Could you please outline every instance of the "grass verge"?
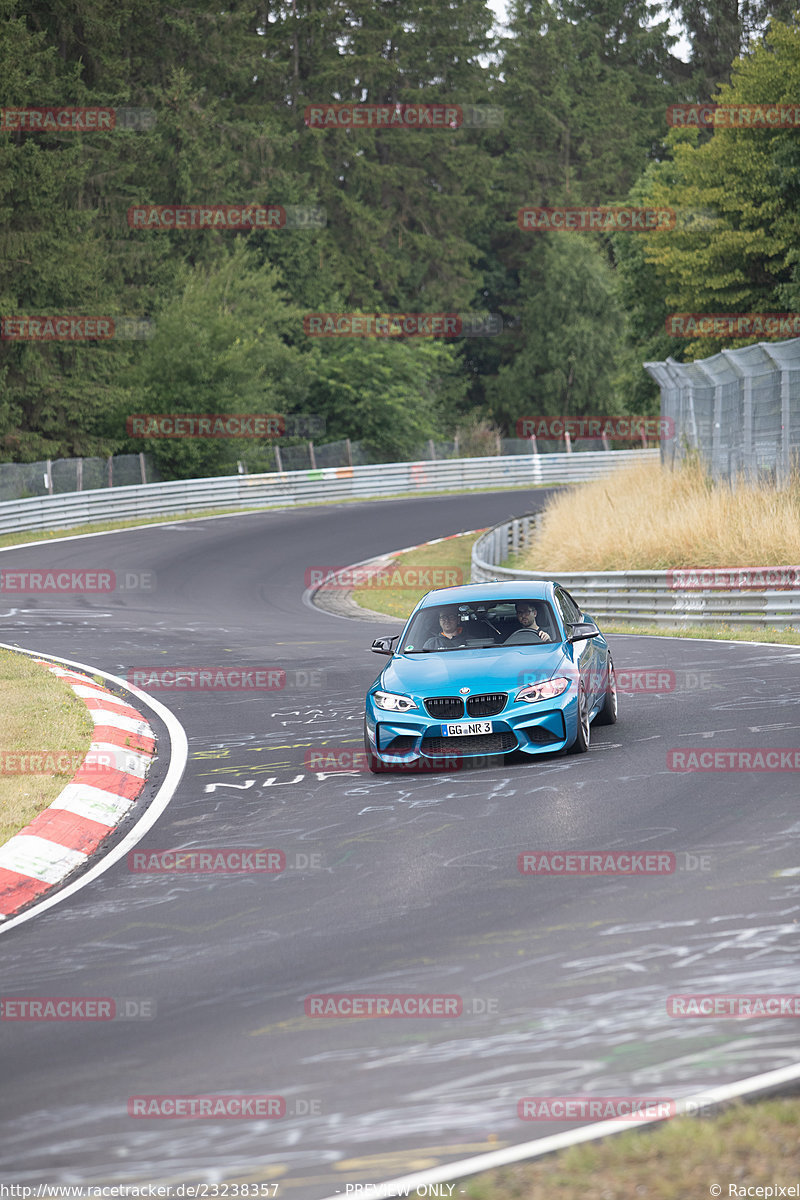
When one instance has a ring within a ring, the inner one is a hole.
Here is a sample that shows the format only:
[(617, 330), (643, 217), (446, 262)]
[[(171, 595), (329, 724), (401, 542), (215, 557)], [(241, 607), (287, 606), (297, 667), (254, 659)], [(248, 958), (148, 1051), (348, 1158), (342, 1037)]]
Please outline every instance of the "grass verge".
[(620, 1134), (596, 1142), (583, 1144), (532, 1162), (519, 1164), (465, 1179), (459, 1186), (470, 1200), (613, 1200), (631, 1200), (640, 1196), (649, 1200), (685, 1200), (713, 1196), (780, 1195), (766, 1191), (769, 1186), (795, 1186), (800, 1165), (800, 1144), (796, 1135), (800, 1118), (800, 1100), (794, 1096), (751, 1103), (738, 1102), (713, 1116), (680, 1117), (655, 1127)]
[[(89, 748), (93, 730), (93, 724), (84, 705), (67, 686), (45, 668), (27, 656), (0, 649), (0, 841), (0, 846), (31, 821), (53, 801), (70, 780)], [(66, 767), (61, 771), (20, 772), (17, 756), (59, 756), (56, 765)]]
[[(412, 578), (422, 572), (429, 572), (431, 581), (438, 578), (449, 583), (469, 583), (471, 567), (470, 553), (477, 534), (470, 533), (447, 538), (417, 548), (396, 557), (395, 564), (400, 570), (392, 575), (402, 575), (407, 572)], [(428, 582), (419, 587), (410, 586), (392, 587), (380, 583), (374, 587), (358, 588), (353, 593), (353, 599), (360, 607), (406, 619), (420, 598), (433, 587), (445, 586), (443, 582)]]

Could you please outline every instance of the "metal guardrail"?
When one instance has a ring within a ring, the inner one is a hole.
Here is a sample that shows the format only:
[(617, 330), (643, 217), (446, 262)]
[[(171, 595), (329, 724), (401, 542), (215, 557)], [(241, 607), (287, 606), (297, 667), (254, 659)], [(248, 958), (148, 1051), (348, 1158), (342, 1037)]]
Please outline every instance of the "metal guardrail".
[(604, 476), (625, 463), (658, 460), (659, 450), (634, 450), (474, 458), (303, 470), (278, 474), (244, 475), (156, 483), (24, 499), (0, 503), (0, 533), (70, 527), (101, 521), (150, 518), (218, 508), (252, 509), (430, 491), (455, 491), (581, 482)]
[(670, 571), (640, 570), (600, 572), (533, 571), (504, 567), (500, 565), (528, 545), (536, 526), (536, 515), (521, 517), (494, 527), (477, 539), (472, 548), (471, 581), (557, 579), (594, 618), (623, 623), (704, 624), (714, 623), (800, 627), (800, 590), (678, 586)]

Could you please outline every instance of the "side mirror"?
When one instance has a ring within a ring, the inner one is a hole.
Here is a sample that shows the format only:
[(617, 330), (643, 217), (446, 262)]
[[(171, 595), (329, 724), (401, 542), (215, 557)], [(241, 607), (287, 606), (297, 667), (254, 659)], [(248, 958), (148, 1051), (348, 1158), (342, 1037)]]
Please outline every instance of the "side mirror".
[(572, 643), (576, 641), (588, 639), (600, 636), (600, 630), (594, 622), (590, 621), (568, 624), (569, 633), (567, 638), (567, 642)]
[(390, 656), (394, 653), (393, 643), (401, 636), (397, 633), (396, 635), (380, 637), (375, 639), (372, 644), (371, 649), (373, 652)]

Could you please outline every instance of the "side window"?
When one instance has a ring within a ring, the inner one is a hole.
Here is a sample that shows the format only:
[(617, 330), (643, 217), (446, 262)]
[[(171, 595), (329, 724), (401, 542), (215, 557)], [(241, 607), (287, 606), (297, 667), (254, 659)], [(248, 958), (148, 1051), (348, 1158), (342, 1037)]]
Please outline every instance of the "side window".
[(555, 597), (565, 623), (573, 623), (580, 622), (581, 618), (581, 610), (569, 594), (563, 588), (555, 588)]

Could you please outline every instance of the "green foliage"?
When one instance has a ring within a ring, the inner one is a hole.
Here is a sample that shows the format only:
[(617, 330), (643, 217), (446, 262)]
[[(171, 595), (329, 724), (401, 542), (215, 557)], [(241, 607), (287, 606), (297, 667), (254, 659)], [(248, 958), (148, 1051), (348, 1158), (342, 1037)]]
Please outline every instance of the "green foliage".
[[(736, 9), (676, 0), (676, 10), (694, 39), (691, 63), (678, 60), (662, 8), (651, 0), (512, 0), (507, 36), (496, 38), (485, 0), (291, 0), (256, 10), (197, 1), (167, 9), (151, 0), (0, 0), (0, 106), (93, 105), (147, 109), (154, 122), (111, 132), (0, 133), (0, 312), (3, 316), (77, 314), (148, 318), (156, 330), (151, 341), (0, 342), (0, 457), (21, 460), (139, 450), (125, 435), (125, 416), (141, 412), (302, 412), (325, 417), (329, 439), (360, 438), (385, 458), (404, 457), (427, 438), (450, 438), (456, 427), (493, 420), (508, 433), (519, 414), (616, 411), (652, 411), (656, 395), (640, 361), (696, 350), (666, 339), (662, 324), (668, 310), (797, 309), (800, 298), (800, 159), (795, 130), (666, 134), (665, 107), (676, 100), (707, 99), (708, 88), (729, 74), (734, 53), (744, 52), (721, 99), (795, 100), (800, 93), (798, 26), (780, 26), (784, 0), (768, 14), (760, 0)], [(504, 335), (445, 343), (404, 339), (311, 341), (302, 333), (302, 315), (314, 311), (461, 312), (502, 313)], [(126, 214), (133, 204), (302, 204), (323, 210), (324, 225), (246, 234), (208, 230), (156, 232), (130, 228)], [(641, 203), (672, 204), (685, 218), (674, 236), (526, 234), (515, 223), (521, 205), (618, 204), (628, 195)], [(415, 131), (364, 127), (312, 131), (303, 122), (307, 104), (350, 102), (488, 105), (504, 112), (503, 125)], [(162, 472), (181, 476), (230, 470), (237, 450), (231, 442), (152, 442)]]
[[(301, 339), (302, 313), (287, 301), (273, 268), (255, 263), (253, 253), (241, 239), (219, 264), (182, 269), (175, 292), (166, 299), (155, 317), (155, 334), (144, 346), (137, 376), (141, 413), (242, 414), (290, 414), (299, 410), (308, 391), (309, 373), (306, 357), (294, 343)], [(227, 439), (185, 438), (130, 444), (129, 450), (151, 449), (160, 469), (177, 477), (210, 476), (235, 456)], [(116, 412), (118, 437), (124, 429), (124, 411)]]
[(531, 236), (541, 239), (535, 251), (530, 253), (521, 278), (520, 350), (487, 387), (493, 419), (511, 429), (520, 417), (545, 414), (558, 415), (607, 414), (618, 411), (613, 392), (613, 378), (624, 333), (624, 316), (617, 299), (614, 275), (593, 235), (556, 234)]
[[(719, 128), (702, 145), (694, 131), (675, 131), (670, 138), (675, 160), (651, 167), (638, 192), (647, 202), (677, 210), (677, 229), (650, 235), (642, 252), (654, 296), (662, 297), (667, 312), (714, 313), (787, 311), (785, 307), (797, 294), (800, 215), (796, 129)], [(795, 104), (800, 91), (800, 27), (775, 25), (765, 42), (735, 64), (731, 84), (720, 87), (720, 104)], [(641, 328), (662, 339), (663, 315), (658, 311), (661, 330), (655, 326), (656, 304), (636, 293), (639, 263), (631, 257), (620, 262)], [(705, 338), (673, 345), (675, 358), (696, 358), (745, 344), (746, 340)]]
[(384, 339), (376, 340), (348, 339), (342, 342), (322, 343), (313, 357), (313, 379), (308, 398), (308, 411), (326, 415), (328, 436), (333, 440), (350, 435), (364, 442), (377, 457), (412, 458), (422, 441), (442, 436), (442, 397), (452, 393), (456, 378), (455, 355), (452, 347), (432, 340)]

